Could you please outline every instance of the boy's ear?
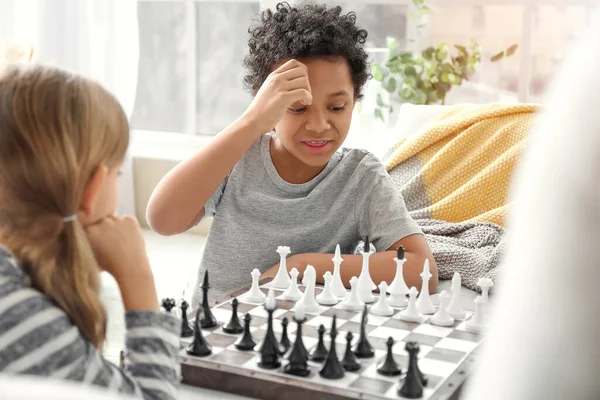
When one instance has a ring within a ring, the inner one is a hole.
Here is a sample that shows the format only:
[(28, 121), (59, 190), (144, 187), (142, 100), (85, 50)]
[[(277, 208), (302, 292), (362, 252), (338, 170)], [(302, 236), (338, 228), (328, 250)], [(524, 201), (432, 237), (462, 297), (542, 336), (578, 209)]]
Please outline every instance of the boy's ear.
[(92, 214), (96, 204), (97, 199), (108, 174), (108, 168), (102, 164), (94, 170), (84, 190), (79, 207), (79, 212), (88, 217)]

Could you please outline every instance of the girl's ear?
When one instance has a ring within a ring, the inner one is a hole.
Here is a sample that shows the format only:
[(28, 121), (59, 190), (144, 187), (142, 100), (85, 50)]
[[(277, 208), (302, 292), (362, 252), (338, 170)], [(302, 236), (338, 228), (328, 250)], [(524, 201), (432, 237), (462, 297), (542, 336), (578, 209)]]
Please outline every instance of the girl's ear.
[(108, 173), (108, 168), (102, 164), (94, 170), (84, 190), (79, 207), (79, 212), (83, 214), (86, 218), (93, 214), (97, 199), (105, 181)]

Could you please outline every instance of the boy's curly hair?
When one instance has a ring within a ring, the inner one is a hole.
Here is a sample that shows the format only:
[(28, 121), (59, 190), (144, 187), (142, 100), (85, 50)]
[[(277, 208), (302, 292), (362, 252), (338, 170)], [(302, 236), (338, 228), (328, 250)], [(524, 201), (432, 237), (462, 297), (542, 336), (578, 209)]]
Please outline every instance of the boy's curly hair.
[(277, 3), (275, 14), (269, 8), (260, 14), (260, 21), (248, 30), (251, 36), (248, 42), (249, 52), (243, 63), (248, 72), (244, 79), (245, 86), (253, 92), (259, 89), (270, 73), (273, 65), (282, 60), (296, 58), (339, 56), (343, 57), (349, 62), (356, 100), (362, 98), (362, 89), (370, 77), (368, 55), (364, 49), (367, 31), (356, 26), (356, 14), (352, 12), (342, 16), (342, 9), (338, 6), (329, 9), (324, 5), (306, 3), (297, 7), (291, 7), (287, 2)]

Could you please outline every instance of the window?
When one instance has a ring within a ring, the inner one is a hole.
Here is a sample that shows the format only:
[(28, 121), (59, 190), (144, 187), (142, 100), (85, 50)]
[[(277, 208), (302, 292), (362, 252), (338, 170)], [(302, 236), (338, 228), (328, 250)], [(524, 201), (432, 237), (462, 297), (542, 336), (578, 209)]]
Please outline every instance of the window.
[[(274, 6), (277, 1), (239, 0), (201, 0), (141, 1), (137, 2), (140, 36), (140, 51), (138, 85), (135, 108), (132, 117), (132, 127), (139, 130), (149, 130), (202, 135), (214, 135), (243, 113), (251, 101), (251, 96), (243, 87), (244, 70), (242, 62), (247, 50), (247, 29), (261, 9)], [(356, 11), (359, 24), (370, 32), (366, 43), (369, 49), (374, 49), (373, 59), (381, 61), (382, 48), (386, 47), (386, 38), (391, 35), (401, 41), (406, 39), (408, 6), (399, 1), (391, 0), (328, 1), (328, 5), (342, 5), (344, 12)]]
[[(368, 30), (367, 47), (373, 61), (384, 62), (387, 54), (386, 43), (388, 37), (393, 37), (404, 49), (417, 50), (442, 41), (452, 44), (469, 44), (473, 38), (481, 44), (484, 56), (482, 65), (472, 79), (451, 90), (446, 100), (446, 104), (504, 101), (538, 101), (572, 45), (588, 24), (592, 9), (585, 0), (527, 0), (521, 1), (475, 0), (448, 1), (442, 0), (426, 0), (432, 11), (423, 21), (416, 21), (408, 16), (415, 10), (412, 0), (322, 0), (331, 5), (342, 5), (344, 12), (355, 11), (359, 25)], [(274, 6), (278, 0), (138, 0), (138, 13), (140, 36), (140, 57), (136, 103), (132, 118), (132, 126), (138, 129), (213, 136), (242, 113), (251, 102), (251, 95), (244, 89), (242, 61), (247, 51), (247, 30), (261, 9)], [(489, 61), (493, 55), (515, 43), (519, 45), (515, 54), (498, 62)], [(366, 89), (372, 92), (379, 83), (371, 81)], [(418, 28), (425, 21), (425, 28)]]

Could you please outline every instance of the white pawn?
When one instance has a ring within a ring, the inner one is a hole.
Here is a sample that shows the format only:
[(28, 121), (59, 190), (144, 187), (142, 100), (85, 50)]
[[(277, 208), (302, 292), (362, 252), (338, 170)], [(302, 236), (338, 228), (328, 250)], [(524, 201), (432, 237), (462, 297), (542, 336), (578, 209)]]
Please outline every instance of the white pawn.
[(466, 329), (470, 331), (480, 333), (485, 329), (484, 302), (482, 296), (477, 296), (474, 301), (475, 305), (475, 312), (467, 322), (466, 325)]
[(454, 318), (449, 314), (447, 310), (448, 302), (450, 297), (447, 291), (443, 290), (439, 295), (440, 303), (438, 311), (430, 318), (430, 323), (434, 325), (441, 326), (452, 326), (454, 323)]
[(277, 251), (279, 253), (280, 257), (279, 269), (275, 277), (268, 285), (269, 288), (286, 289), (290, 286), (291, 280), (287, 270), (286, 261), (286, 257), (290, 252), (290, 248), (287, 246), (278, 246)]
[(409, 300), (407, 308), (398, 314), (399, 319), (409, 322), (416, 322), (421, 323), (423, 320), (423, 314), (421, 314), (417, 308), (416, 303), (416, 298), (418, 291), (414, 286), (409, 289)]
[(430, 268), (429, 259), (425, 259), (423, 270), (420, 275), (422, 279), (422, 285), (421, 290), (419, 296), (417, 300), (417, 306), (420, 311), (424, 314), (432, 314), (435, 312), (435, 308), (431, 300), (429, 292), (429, 282), (432, 276), (430, 272)]
[(337, 298), (332, 292), (331, 281), (332, 283), (332, 275), (330, 271), (326, 271), (324, 275), (324, 286), (323, 290), (316, 298), (317, 302), (322, 305), (333, 305), (337, 304), (339, 300)]
[(405, 307), (407, 304), (407, 300), (406, 296), (409, 292), (409, 289), (405, 282), (403, 275), (403, 266), (407, 259), (403, 257), (404, 250), (401, 246), (397, 251), (397, 256), (400, 256), (401, 258), (397, 257), (393, 259), (396, 263), (396, 273), (394, 279), (388, 288), (387, 291), (390, 295), (388, 302), (392, 307)]
[(360, 311), (364, 308), (364, 303), (360, 299), (358, 292), (358, 280), (356, 276), (353, 276), (349, 282), (351, 286), (351, 290), (349, 295), (340, 303), (339, 308), (346, 310), (355, 311)]
[(379, 286), (379, 290), (380, 294), (378, 302), (370, 308), (371, 314), (379, 316), (389, 316), (393, 315), (394, 311), (392, 307), (388, 304), (386, 291), (388, 286), (386, 282), (382, 281)]
[(280, 297), (281, 299), (294, 301), (298, 301), (302, 296), (302, 292), (299, 290), (298, 285), (297, 278), (299, 274), (298, 270), (296, 268), (292, 268), (290, 272), (291, 278), (291, 284), (287, 289)]
[(319, 309), (318, 303), (316, 301), (315, 295), (316, 275), (316, 271), (312, 265), (308, 265), (305, 270), (303, 278), (303, 283), (306, 287), (301, 299), (295, 304), (302, 303), (304, 307), (304, 311), (308, 313), (317, 313)]
[(488, 298), (489, 289), (494, 285), (492, 280), (491, 279), (486, 277), (478, 278), (477, 285), (481, 288), (482, 292), (482, 299), (484, 304), (488, 304)]
[(344, 259), (341, 256), (339, 243), (336, 247), (335, 254), (332, 260), (334, 263), (334, 270), (332, 282), (332, 293), (339, 298), (343, 298), (347, 296), (347, 291), (342, 281), (341, 276), (341, 271), (340, 266)]
[(266, 295), (260, 290), (259, 285), (260, 271), (256, 268), (251, 272), (252, 280), (252, 285), (249, 291), (245, 293), (244, 297), (244, 301), (250, 303), (258, 304), (262, 304), (266, 299)]
[(460, 274), (456, 271), (453, 276), (452, 281), (451, 289), (452, 295), (450, 303), (447, 309), (448, 313), (455, 319), (464, 320), (466, 316), (466, 314), (460, 304), (461, 278)]

